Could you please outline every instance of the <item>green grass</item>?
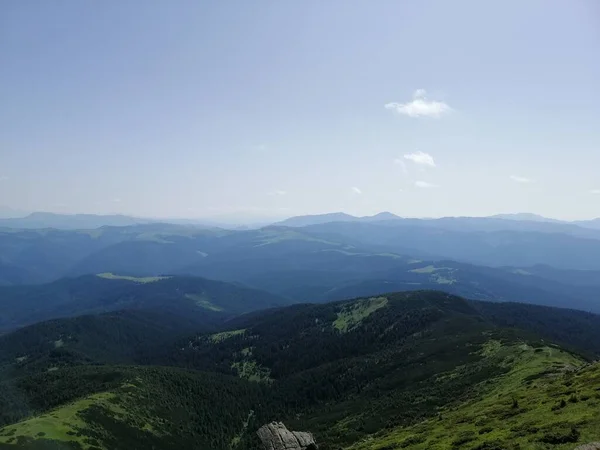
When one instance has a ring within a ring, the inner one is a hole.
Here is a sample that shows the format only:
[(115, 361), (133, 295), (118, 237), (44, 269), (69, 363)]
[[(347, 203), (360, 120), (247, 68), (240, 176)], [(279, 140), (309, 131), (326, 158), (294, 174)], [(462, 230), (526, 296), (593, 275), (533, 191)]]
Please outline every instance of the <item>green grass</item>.
[(256, 361), (252, 360), (246, 360), (232, 363), (231, 368), (235, 370), (240, 378), (246, 379), (250, 381), (259, 382), (271, 382), (270, 373), (269, 369), (259, 365)]
[(457, 279), (450, 277), (441, 275), (437, 273), (435, 273), (430, 277), (431, 281), (432, 281), (438, 284), (448, 284), (450, 285), (455, 283)]
[(439, 269), (432, 265), (429, 265), (427, 266), (415, 269), (410, 270), (409, 272), (418, 273), (422, 273), (420, 274), (427, 273), (432, 273)]
[(235, 448), (240, 442), (250, 423), (250, 422), (254, 415), (254, 411), (252, 410), (251, 410), (243, 424), (243, 427), (240, 434), (236, 435), (231, 441), (230, 446), (230, 448)]
[(337, 313), (337, 318), (333, 323), (333, 327), (342, 332), (346, 332), (359, 325), (362, 320), (370, 315), (377, 310), (387, 305), (388, 299), (384, 297), (376, 297), (378, 298), (373, 298), (356, 301), (349, 305), (344, 306), (341, 311)]
[(141, 240), (159, 243), (162, 244), (174, 244), (174, 242), (166, 239), (164, 238), (162, 233), (147, 232), (145, 233), (141, 233), (136, 236), (136, 240)]
[[(427, 266), (409, 270), (409, 272), (421, 274), (429, 274), (431, 282), (439, 284), (453, 284), (457, 281), (452, 275), (455, 269), (444, 267), (436, 267), (432, 265)], [(446, 273), (439, 273), (444, 272)]]
[(79, 415), (91, 406), (100, 406), (117, 414), (125, 414), (127, 413), (114, 402), (116, 394), (108, 392), (91, 395), (85, 398), (63, 406), (47, 413), (0, 429), (0, 443), (15, 443), (19, 436), (34, 439), (42, 438), (63, 441), (76, 441), (84, 450), (92, 446), (86, 441), (86, 437), (81, 435), (79, 431), (87, 427), (86, 423)]
[[(498, 341), (490, 341), (484, 347), (481, 354), (511, 368), (506, 374), (473, 387), (474, 393), (472, 400), (440, 410), (437, 418), (427, 420), (412, 426), (402, 427), (375, 435), (353, 446), (353, 450), (377, 450), (403, 448), (415, 450), (475, 449), (540, 450), (544, 449), (571, 450), (579, 444), (600, 440), (600, 417), (597, 413), (600, 403), (600, 364), (589, 365), (579, 358), (553, 347), (534, 348), (524, 344), (503, 347)], [(461, 376), (461, 368), (444, 376)]]
[(245, 347), (247, 348), (243, 348), (240, 352), (241, 355), (245, 357), (249, 357), (252, 356), (253, 348), (254, 347)]
[(348, 256), (364, 256), (369, 255), (371, 254), (359, 252), (353, 252), (348, 250), (342, 249), (338, 249), (332, 248), (334, 249), (324, 249), (320, 251), (323, 252), (333, 252), (342, 254)]
[(201, 294), (185, 294), (185, 297), (189, 299), (194, 301), (196, 305), (202, 308), (212, 311), (218, 312), (224, 309), (210, 302), (208, 296)]
[[(124, 379), (116, 380), (110, 377), (108, 384), (117, 381), (111, 386), (107, 385), (101, 392), (84, 394), (78, 399), (46, 411), (42, 414), (0, 428), (0, 449), (17, 448), (101, 450), (111, 450), (116, 448), (145, 450), (150, 448), (176, 450), (187, 448), (226, 448), (220, 445), (213, 446), (214, 441), (228, 443), (237, 435), (242, 436), (251, 406), (257, 401), (243, 397), (251, 390), (255, 399), (259, 391), (244, 381), (222, 376), (163, 367), (122, 367)], [(72, 382), (75, 389), (84, 387), (86, 378), (114, 373), (99, 367), (71, 368)], [(41, 391), (47, 390), (50, 395), (58, 393), (56, 383), (48, 383)], [(57, 375), (50, 375), (43, 380), (57, 380)], [(72, 389), (67, 383), (63, 389)], [(240, 404), (241, 408), (229, 407)]]
[(262, 231), (261, 240), (254, 246), (259, 247), (291, 240), (298, 240), (308, 242), (317, 242), (334, 246), (341, 246), (342, 244), (317, 238), (303, 234), (297, 231), (291, 230), (274, 230), (266, 229)]
[(374, 254), (374, 256), (384, 257), (388, 257), (394, 259), (404, 259), (405, 257), (401, 255), (393, 253), (377, 253), (379, 254)]
[(227, 331), (213, 334), (209, 336), (208, 337), (210, 341), (210, 342), (217, 343), (221, 342), (229, 338), (245, 333), (246, 329), (239, 329), (237, 330)]
[(524, 275), (526, 276), (531, 275), (531, 272), (525, 271), (527, 270), (519, 269), (513, 269), (511, 272), (515, 274)]
[(126, 280), (138, 283), (149, 283), (156, 282), (162, 280), (172, 278), (170, 277), (163, 277), (159, 276), (151, 277), (140, 277), (126, 276), (118, 275), (111, 273), (102, 273), (97, 275), (98, 277), (107, 279)]

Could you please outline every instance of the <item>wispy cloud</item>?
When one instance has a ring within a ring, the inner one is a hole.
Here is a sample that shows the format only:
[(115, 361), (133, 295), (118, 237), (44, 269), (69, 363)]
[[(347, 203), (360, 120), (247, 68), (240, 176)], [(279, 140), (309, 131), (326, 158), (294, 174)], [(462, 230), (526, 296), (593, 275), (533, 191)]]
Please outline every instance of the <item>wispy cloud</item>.
[(428, 100), (426, 91), (423, 89), (417, 89), (413, 94), (413, 100), (407, 103), (402, 103), (392, 102), (384, 105), (385, 108), (394, 111), (399, 114), (415, 118), (423, 117), (438, 118), (452, 111), (452, 108), (444, 102), (432, 100)]
[(263, 151), (267, 150), (268, 146), (265, 144), (258, 144), (254, 146), (254, 149), (259, 151)]
[(283, 196), (287, 194), (287, 191), (283, 190), (276, 190), (269, 192), (268, 195), (273, 196)]
[(408, 169), (406, 164), (404, 160), (400, 158), (397, 158), (393, 160), (394, 164), (399, 165), (402, 170), (404, 174), (408, 174)]
[(114, 198), (112, 201), (115, 203), (120, 203), (121, 201), (121, 199), (119, 198)]
[(360, 188), (356, 187), (352, 187), (352, 191), (357, 194), (362, 194), (362, 190)]
[(594, 189), (590, 190), (590, 193), (596, 195), (600, 195), (600, 189)]
[(515, 182), (525, 184), (531, 183), (534, 181), (531, 179), (526, 177), (515, 175), (510, 175), (510, 177), (509, 178)]
[(411, 161), (416, 164), (434, 167), (436, 166), (435, 162), (433, 158), (430, 154), (422, 152), (423, 151), (418, 151), (413, 153), (407, 154), (404, 155), (404, 159)]
[(6, 181), (10, 178), (7, 176), (0, 176), (0, 182), (5, 181)]
[(416, 187), (421, 188), (427, 189), (428, 188), (435, 188), (439, 187), (438, 185), (424, 181), (416, 181), (415, 184)]

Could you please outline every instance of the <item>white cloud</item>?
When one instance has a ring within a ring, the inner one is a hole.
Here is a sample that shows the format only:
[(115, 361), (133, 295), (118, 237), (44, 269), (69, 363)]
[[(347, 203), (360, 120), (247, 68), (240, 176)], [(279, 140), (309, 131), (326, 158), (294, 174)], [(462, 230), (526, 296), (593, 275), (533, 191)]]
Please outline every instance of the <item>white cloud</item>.
[(438, 185), (424, 181), (416, 181), (415, 184), (416, 187), (421, 188), (435, 188), (439, 187)]
[(600, 195), (600, 189), (594, 189), (590, 190), (590, 192), (591, 194)]
[(121, 199), (119, 198), (114, 198), (112, 201), (115, 203), (120, 203), (121, 201)]
[(276, 191), (269, 192), (269, 194), (267, 195), (274, 196), (283, 196), (287, 194), (287, 191), (283, 190), (274, 190)]
[(534, 181), (529, 178), (525, 177), (516, 175), (510, 175), (510, 179), (518, 183), (526, 184), (531, 183)]
[(6, 181), (10, 178), (7, 176), (0, 176), (0, 182), (5, 181)]
[(264, 151), (268, 148), (266, 144), (259, 144), (254, 146), (255, 150), (262, 151)]
[(400, 166), (404, 174), (408, 174), (408, 169), (406, 164), (403, 159), (399, 158), (396, 158), (393, 162), (395, 164)]
[(428, 154), (421, 151), (417, 151), (417, 152), (404, 155), (404, 158), (416, 164), (429, 166), (434, 167), (436, 166), (435, 162), (432, 156)]
[(393, 102), (385, 104), (384, 107), (400, 114), (415, 118), (422, 117), (440, 118), (443, 115), (452, 111), (452, 108), (444, 102), (428, 100), (424, 89), (417, 89), (413, 94), (413, 101), (406, 103), (401, 103)]
[(352, 191), (357, 194), (362, 194), (362, 190), (360, 188), (356, 187), (352, 187)]

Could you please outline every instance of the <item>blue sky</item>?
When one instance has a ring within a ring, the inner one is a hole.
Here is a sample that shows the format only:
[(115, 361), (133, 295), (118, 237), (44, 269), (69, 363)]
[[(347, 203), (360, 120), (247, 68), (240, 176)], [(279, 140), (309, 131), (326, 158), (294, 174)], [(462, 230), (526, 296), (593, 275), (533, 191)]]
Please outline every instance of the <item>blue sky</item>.
[(507, 212), (530, 212), (567, 219), (600, 217), (600, 4), (594, 0), (423, 1), (345, 0), (199, 2), (195, 1), (44, 2), (32, 1), (0, 2), (0, 205), (30, 211), (118, 213), (157, 217), (204, 217), (215, 216), (274, 217), (334, 211), (365, 215), (385, 210), (406, 216), (484, 215)]

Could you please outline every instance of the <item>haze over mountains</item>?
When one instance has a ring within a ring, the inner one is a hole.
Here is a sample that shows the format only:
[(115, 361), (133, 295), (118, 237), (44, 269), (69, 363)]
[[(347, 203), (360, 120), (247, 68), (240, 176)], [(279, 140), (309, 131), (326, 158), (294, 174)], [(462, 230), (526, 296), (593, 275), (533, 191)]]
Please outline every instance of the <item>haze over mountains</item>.
[(600, 218), (587, 220), (568, 221), (549, 218), (530, 213), (500, 214), (484, 217), (446, 217), (438, 219), (424, 219), (404, 218), (390, 212), (383, 212), (370, 216), (364, 216), (360, 217), (341, 212), (311, 215), (294, 216), (277, 222), (270, 221), (265, 218), (256, 218), (251, 220), (242, 216), (238, 217), (231, 215), (202, 219), (146, 218), (134, 217), (121, 214), (109, 215), (85, 214), (63, 214), (47, 212), (35, 212), (29, 213), (5, 207), (0, 207), (0, 227), (23, 228), (91, 229), (106, 226), (124, 226), (153, 223), (168, 223), (186, 225), (201, 225), (230, 228), (247, 227), (255, 228), (272, 224), (295, 227), (300, 227), (335, 222), (380, 222), (390, 220), (414, 220), (429, 221), (455, 219), (467, 220), (499, 219), (523, 222), (534, 222), (571, 224), (584, 227), (600, 229)]
[(403, 219), (387, 212), (365, 218), (338, 213), (297, 217), (257, 229), (228, 229), (194, 224), (143, 222), (124, 216), (68, 216), (36, 214), (22, 219), (4, 219), (0, 234), (0, 448), (50, 449), (66, 445), (78, 450), (215, 448), (239, 450), (258, 449), (255, 431), (270, 420), (283, 420), (293, 429), (312, 431), (322, 449), (382, 450), (387, 449), (510, 449), (538, 448), (560, 450), (597, 439), (597, 384), (599, 365), (591, 362), (600, 355), (600, 302), (600, 230), (577, 224), (519, 215), (478, 218)]
[(278, 224), (254, 230), (230, 230), (185, 225), (154, 223), (81, 229), (0, 229), (0, 284), (8, 285), (52, 282), (61, 278), (106, 273), (139, 277), (170, 275), (189, 275), (240, 283), (250, 287), (269, 291), (293, 301), (325, 301), (399, 290), (438, 288), (474, 299), (510, 300), (599, 311), (596, 289), (600, 284), (600, 231), (568, 223), (511, 220), (490, 218), (400, 219), (386, 212), (374, 217), (360, 218), (337, 214), (313, 217), (293, 218)]

